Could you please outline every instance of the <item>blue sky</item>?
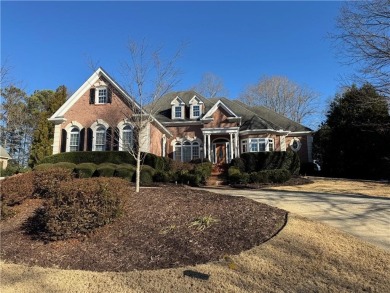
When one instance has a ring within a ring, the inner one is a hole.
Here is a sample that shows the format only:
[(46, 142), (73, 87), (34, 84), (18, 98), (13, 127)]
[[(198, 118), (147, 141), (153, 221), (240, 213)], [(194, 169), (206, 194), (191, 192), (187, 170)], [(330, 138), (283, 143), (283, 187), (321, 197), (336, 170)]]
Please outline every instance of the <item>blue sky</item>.
[[(88, 64), (88, 57), (97, 62), (121, 84), (120, 64), (128, 58), (126, 46), (129, 39), (138, 41), (145, 38), (150, 45), (163, 46), (168, 55), (172, 55), (183, 41), (187, 44), (177, 65), (182, 72), (181, 82), (174, 90), (185, 90), (199, 82), (203, 73), (212, 72), (222, 78), (229, 93), (229, 98), (236, 99), (247, 85), (255, 83), (262, 75), (282, 75), (297, 83), (306, 85), (321, 94), (320, 112), (326, 108), (326, 102), (334, 96), (340, 85), (340, 78), (351, 73), (352, 69), (339, 64), (327, 34), (334, 29), (341, 2), (139, 2), (7, 2), (1, 1), (1, 61), (7, 60), (12, 69), (12, 78), (22, 82), (27, 93), (42, 89), (54, 89), (63, 83), (73, 92), (92, 74)], [(324, 117), (319, 114), (308, 123), (314, 128)]]

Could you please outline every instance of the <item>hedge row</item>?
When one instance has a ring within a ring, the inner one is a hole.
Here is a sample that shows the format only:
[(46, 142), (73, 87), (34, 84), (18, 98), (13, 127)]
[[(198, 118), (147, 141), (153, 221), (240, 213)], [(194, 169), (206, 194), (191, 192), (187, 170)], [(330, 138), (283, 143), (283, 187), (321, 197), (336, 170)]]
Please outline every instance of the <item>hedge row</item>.
[(267, 170), (257, 171), (249, 173), (243, 172), (237, 167), (232, 166), (228, 170), (228, 178), (230, 183), (235, 184), (258, 183), (283, 183), (287, 181), (291, 178), (291, 174), (288, 170), (284, 169), (279, 169)]
[[(77, 165), (83, 163), (92, 163), (98, 165), (105, 163), (120, 164), (125, 164), (136, 165), (136, 161), (134, 157), (129, 153), (124, 151), (84, 151), (82, 152), (68, 152), (56, 154), (45, 158), (40, 162), (38, 166), (40, 165), (50, 163), (48, 164), (65, 163), (72, 163)], [(162, 170), (160, 171), (168, 170), (171, 159), (157, 156), (153, 154), (147, 153), (142, 153), (143, 161), (143, 165), (147, 165), (157, 170)]]
[(295, 152), (289, 151), (284, 152), (268, 152), (246, 153), (241, 154), (240, 158), (236, 158), (231, 161), (231, 166), (235, 166), (242, 172), (250, 173), (265, 170), (284, 169), (289, 170), (291, 174), (296, 175), (299, 173), (300, 165), (300, 160), (298, 154)]

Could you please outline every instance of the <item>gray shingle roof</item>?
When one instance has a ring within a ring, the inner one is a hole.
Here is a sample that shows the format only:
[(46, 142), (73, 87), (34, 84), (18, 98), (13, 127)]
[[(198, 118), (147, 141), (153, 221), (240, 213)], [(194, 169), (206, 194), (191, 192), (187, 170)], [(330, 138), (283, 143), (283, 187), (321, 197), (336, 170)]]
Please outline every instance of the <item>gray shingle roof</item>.
[[(251, 107), (237, 100), (232, 100), (225, 98), (213, 98), (207, 99), (194, 91), (181, 91), (169, 93), (156, 102), (154, 106), (154, 116), (161, 122), (166, 122), (179, 121), (171, 119), (171, 103), (176, 97), (180, 97), (183, 101), (188, 106), (191, 99), (196, 96), (205, 104), (205, 113), (211, 109), (215, 103), (216, 103), (220, 100), (238, 116), (241, 117), (241, 123), (240, 130), (251, 130), (264, 129), (282, 130), (295, 132), (306, 131), (311, 131), (311, 129), (299, 124), (284, 116), (277, 113), (272, 110), (262, 106)], [(189, 113), (186, 113), (184, 121), (191, 121), (189, 118)]]

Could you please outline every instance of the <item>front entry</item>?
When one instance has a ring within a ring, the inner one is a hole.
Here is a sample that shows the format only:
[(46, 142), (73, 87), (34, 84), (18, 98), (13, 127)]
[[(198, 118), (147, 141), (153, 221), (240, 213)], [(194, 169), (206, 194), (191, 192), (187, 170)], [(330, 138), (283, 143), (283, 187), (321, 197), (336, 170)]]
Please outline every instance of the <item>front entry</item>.
[(212, 145), (211, 158), (211, 162), (214, 164), (222, 165), (230, 162), (229, 156), (230, 154), (229, 143), (227, 139), (221, 138), (222, 139), (217, 139), (213, 141)]
[(215, 143), (215, 152), (214, 150), (215, 158), (215, 163), (220, 165), (221, 164), (225, 164), (226, 162), (226, 144), (228, 143)]

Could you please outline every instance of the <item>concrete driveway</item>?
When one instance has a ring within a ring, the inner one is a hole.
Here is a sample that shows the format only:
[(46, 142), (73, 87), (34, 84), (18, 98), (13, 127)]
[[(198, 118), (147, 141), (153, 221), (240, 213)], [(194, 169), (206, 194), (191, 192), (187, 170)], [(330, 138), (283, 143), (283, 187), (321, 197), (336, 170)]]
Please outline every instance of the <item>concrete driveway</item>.
[(317, 220), (330, 225), (353, 235), (363, 240), (390, 251), (390, 198), (382, 198), (354, 195), (329, 194), (285, 191), (263, 190), (231, 189), (229, 188), (207, 188), (208, 191), (235, 196), (242, 196), (304, 216), (310, 219)]

